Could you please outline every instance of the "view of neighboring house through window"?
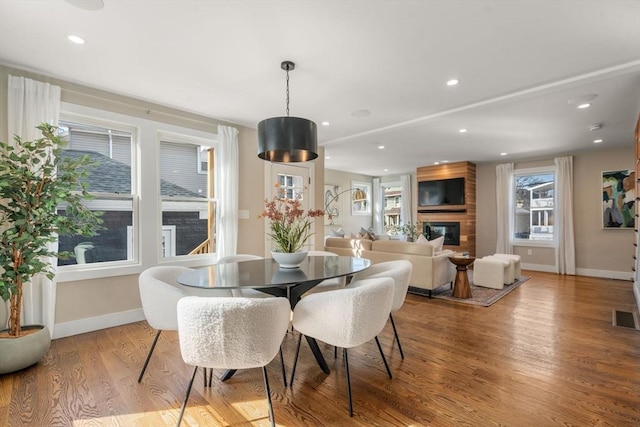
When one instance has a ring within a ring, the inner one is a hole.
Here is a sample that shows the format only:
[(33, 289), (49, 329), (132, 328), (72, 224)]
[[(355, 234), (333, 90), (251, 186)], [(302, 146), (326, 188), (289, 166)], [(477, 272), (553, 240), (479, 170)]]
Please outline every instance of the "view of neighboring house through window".
[(303, 200), (304, 196), (304, 186), (303, 177), (301, 176), (278, 173), (278, 182), (279, 186), (277, 194), (279, 198), (284, 199), (294, 199)]
[(397, 226), (401, 225), (402, 190), (399, 182), (394, 183), (382, 183), (384, 201), (383, 210), (383, 216), (384, 230), (389, 231), (394, 230)]
[(555, 174), (551, 171), (543, 171), (545, 172), (514, 174), (515, 189), (514, 200), (514, 233), (513, 237), (517, 240), (540, 241), (553, 242), (554, 236)]
[(214, 149), (212, 141), (204, 141), (198, 138), (175, 135), (160, 135), (160, 188), (162, 203), (162, 257), (169, 257), (194, 254), (211, 253), (215, 251), (215, 207), (213, 195), (213, 169)]
[[(115, 262), (133, 260), (133, 243), (130, 238), (135, 216), (134, 207), (135, 185), (132, 184), (135, 173), (135, 162), (131, 160), (135, 129), (117, 128), (107, 124), (97, 125), (61, 120), (58, 128), (59, 136), (68, 143), (63, 149), (62, 156), (73, 158), (88, 156), (95, 163), (90, 167), (87, 182), (89, 191), (95, 198), (84, 203), (92, 210), (103, 212), (103, 228), (96, 236), (86, 237), (74, 235), (59, 235), (59, 250), (73, 253), (75, 257), (57, 262), (59, 266), (78, 264)], [(61, 216), (65, 214), (64, 206), (59, 206), (58, 211)]]

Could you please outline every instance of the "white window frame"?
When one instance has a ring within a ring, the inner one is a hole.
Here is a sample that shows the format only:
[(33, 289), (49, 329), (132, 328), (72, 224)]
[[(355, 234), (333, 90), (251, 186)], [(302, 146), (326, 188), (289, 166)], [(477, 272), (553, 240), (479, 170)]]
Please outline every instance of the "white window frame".
[[(157, 146), (161, 147), (161, 142), (165, 142), (177, 144), (193, 145), (197, 151), (198, 173), (200, 174), (201, 155), (202, 151), (201, 147), (205, 147), (214, 148), (214, 154), (218, 147), (217, 140), (217, 135), (211, 134), (211, 138), (205, 138), (173, 132), (159, 130), (157, 133)], [(193, 204), (199, 202), (205, 204), (210, 202), (217, 206), (219, 202), (217, 197), (211, 198), (167, 197), (161, 195), (160, 182), (160, 172), (158, 175), (157, 186), (159, 198), (158, 210), (159, 216), (159, 223), (161, 227), (160, 234), (164, 236), (166, 226), (162, 226), (163, 201), (170, 205), (173, 211), (193, 211)], [(161, 262), (169, 262), (187, 259), (209, 257), (209, 255), (175, 255), (175, 228), (174, 226), (173, 245), (174, 250), (172, 255), (166, 257), (166, 252), (162, 252), (162, 246), (158, 247), (158, 252)], [(203, 215), (203, 210), (199, 209), (199, 219), (206, 219), (208, 214), (208, 209)], [(159, 173), (160, 156), (160, 149), (158, 149), (157, 164)], [(215, 176), (218, 172), (214, 169), (214, 183), (218, 177)]]
[(132, 177), (133, 209), (133, 224), (138, 226), (133, 233), (133, 251), (134, 255), (132, 260), (103, 263), (93, 263), (81, 265), (59, 266), (56, 275), (57, 282), (77, 281), (138, 274), (150, 267), (158, 265), (177, 265), (195, 268), (210, 265), (216, 260), (216, 254), (206, 254), (180, 257), (162, 258), (161, 204), (159, 188), (160, 182), (158, 178), (160, 174), (158, 136), (158, 132), (197, 138), (206, 141), (213, 141), (217, 143), (217, 134), (189, 127), (175, 125), (128, 114), (109, 111), (63, 101), (61, 105), (60, 119), (66, 121), (79, 122), (129, 131), (133, 130), (132, 145), (132, 168), (137, 168)]
[[(140, 132), (139, 127), (127, 122), (115, 120), (111, 118), (99, 117), (68, 111), (60, 111), (59, 121), (72, 122), (131, 133), (131, 195), (112, 193), (93, 193), (97, 198), (84, 203), (91, 209), (103, 211), (115, 210), (120, 206), (132, 207), (132, 224), (138, 224), (139, 212), (139, 187), (138, 183), (139, 171), (139, 164), (138, 159)], [(139, 264), (138, 253), (139, 233), (134, 233), (132, 256), (125, 260), (69, 265), (57, 267), (57, 279), (61, 282), (69, 280), (79, 280), (91, 278), (110, 276), (109, 271), (136, 271)], [(130, 253), (129, 247), (126, 253)]]
[(554, 195), (553, 208), (554, 222), (556, 214), (555, 208), (557, 205), (557, 193), (556, 189), (557, 179), (557, 172), (555, 166), (544, 166), (542, 167), (515, 169), (512, 173), (510, 183), (509, 212), (510, 234), (510, 238), (512, 246), (541, 247), (552, 248), (556, 247), (557, 236), (555, 232), (553, 240), (535, 240), (516, 238), (515, 235), (515, 213), (517, 200), (515, 200), (515, 182), (517, 176), (528, 175), (533, 175), (554, 174)]

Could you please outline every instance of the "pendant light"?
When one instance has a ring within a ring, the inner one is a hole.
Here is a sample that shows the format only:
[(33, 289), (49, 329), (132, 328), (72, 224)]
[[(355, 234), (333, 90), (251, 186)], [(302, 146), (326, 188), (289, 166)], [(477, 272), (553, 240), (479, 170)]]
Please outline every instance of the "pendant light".
[(318, 157), (317, 150), (317, 127), (314, 122), (303, 118), (289, 116), (289, 71), (295, 70), (295, 64), (290, 61), (282, 61), (281, 68), (286, 71), (286, 116), (269, 118), (258, 123), (258, 157), (264, 160), (274, 162), (303, 162), (312, 160)]

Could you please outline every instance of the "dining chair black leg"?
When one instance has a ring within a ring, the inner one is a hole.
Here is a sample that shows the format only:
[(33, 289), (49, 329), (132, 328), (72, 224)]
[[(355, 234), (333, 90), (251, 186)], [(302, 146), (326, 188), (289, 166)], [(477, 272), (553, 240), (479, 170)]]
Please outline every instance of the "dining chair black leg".
[(183, 415), (186, 408), (187, 403), (193, 384), (198, 367), (196, 366), (193, 371), (190, 381), (188, 385), (185, 397), (177, 422), (176, 427), (180, 426)]
[(392, 375), (388, 365), (385, 357), (383, 353), (382, 348), (379, 341), (378, 337), (376, 335), (375, 340), (382, 358), (389, 377), (391, 379), (392, 379)]
[(269, 412), (269, 417), (271, 424), (272, 427), (275, 427), (275, 418), (273, 412), (272, 402), (270, 393), (270, 389), (268, 379), (267, 370), (266, 366), (263, 366), (263, 374), (266, 393), (268, 402)]
[(334, 346), (334, 359), (338, 358), (337, 357), (337, 346)]
[(283, 355), (282, 346), (280, 346), (280, 352), (279, 350), (283, 378), (284, 387), (286, 388), (287, 386), (286, 373), (284, 359)]
[(344, 362), (345, 366), (347, 387), (348, 396), (349, 410), (350, 417), (353, 417), (353, 410), (352, 397), (350, 381), (350, 377), (348, 361), (348, 357), (347, 348), (343, 348), (343, 354)]
[(162, 330), (158, 330), (153, 341), (141, 371), (139, 375), (138, 382), (139, 383), (140, 383), (146, 370), (148, 364), (151, 356), (153, 352), (158, 340)]
[(203, 368), (203, 372), (204, 386), (206, 388), (208, 384), (207, 377), (207, 368)]
[(396, 328), (394, 320), (392, 316), (392, 314), (390, 314), (390, 318), (394, 333), (396, 342), (397, 342), (399, 350), (401, 355), (401, 359), (404, 359), (404, 355), (403, 351), (399, 338)]
[(212, 385), (213, 369), (214, 368), (210, 368), (209, 372), (208, 385), (210, 388)]
[(302, 338), (303, 334), (299, 334), (294, 361), (292, 368), (292, 374), (289, 383), (290, 387), (292, 387), (296, 369), (301, 343)]

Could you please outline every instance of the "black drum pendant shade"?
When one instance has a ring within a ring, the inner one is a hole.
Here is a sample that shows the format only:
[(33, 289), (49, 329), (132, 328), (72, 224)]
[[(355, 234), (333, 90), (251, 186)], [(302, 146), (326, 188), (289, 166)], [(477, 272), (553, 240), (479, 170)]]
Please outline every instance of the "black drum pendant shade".
[(258, 155), (261, 159), (274, 162), (303, 162), (312, 160), (318, 157), (317, 150), (317, 127), (315, 123), (307, 119), (295, 117), (275, 117), (261, 121), (258, 125)]
[(303, 118), (289, 116), (289, 72), (295, 68), (295, 64), (290, 61), (281, 62), (281, 68), (287, 72), (286, 83), (286, 110), (287, 116), (265, 119), (258, 123), (258, 157), (264, 160), (274, 162), (303, 162), (312, 160), (318, 157), (317, 150), (317, 127), (314, 122)]

